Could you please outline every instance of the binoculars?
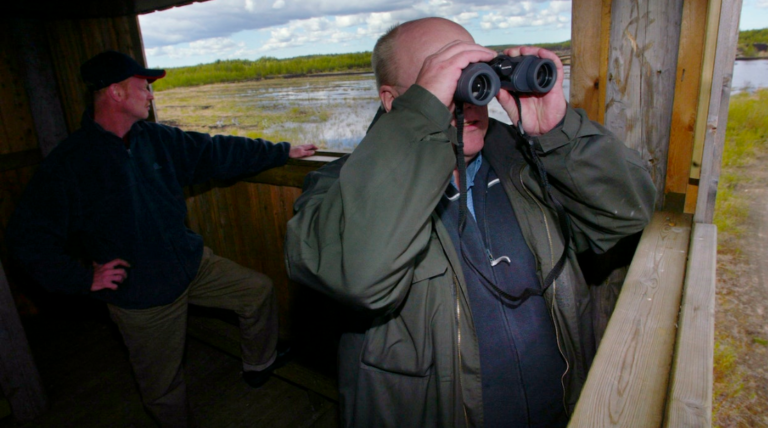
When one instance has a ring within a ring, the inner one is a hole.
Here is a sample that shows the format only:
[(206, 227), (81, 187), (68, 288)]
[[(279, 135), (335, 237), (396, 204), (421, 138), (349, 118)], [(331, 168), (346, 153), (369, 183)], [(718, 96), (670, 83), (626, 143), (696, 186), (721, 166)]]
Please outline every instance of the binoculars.
[(525, 93), (547, 93), (553, 88), (557, 78), (556, 66), (552, 60), (541, 58), (531, 55), (526, 55), (514, 57), (501, 54), (487, 63), (473, 63), (466, 67), (460, 76), (454, 96), (455, 101), (482, 106), (487, 105), (498, 93), (501, 88), (510, 92)]

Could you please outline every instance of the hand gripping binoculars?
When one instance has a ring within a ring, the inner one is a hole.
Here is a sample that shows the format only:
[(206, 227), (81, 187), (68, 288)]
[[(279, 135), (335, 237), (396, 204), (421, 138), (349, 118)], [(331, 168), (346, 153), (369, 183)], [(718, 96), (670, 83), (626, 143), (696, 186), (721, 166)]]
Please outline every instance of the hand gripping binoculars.
[(455, 101), (482, 106), (487, 105), (498, 93), (501, 88), (510, 92), (539, 94), (548, 92), (553, 88), (557, 78), (556, 66), (552, 60), (530, 55), (514, 57), (501, 54), (487, 63), (473, 63), (465, 68), (460, 76), (454, 96)]

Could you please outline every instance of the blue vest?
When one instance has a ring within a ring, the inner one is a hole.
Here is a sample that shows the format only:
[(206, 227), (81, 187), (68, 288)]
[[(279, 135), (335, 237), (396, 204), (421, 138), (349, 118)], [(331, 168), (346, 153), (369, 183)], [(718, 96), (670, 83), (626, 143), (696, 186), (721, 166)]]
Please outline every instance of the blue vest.
[(475, 216), (468, 215), (464, 232), (458, 237), (458, 191), (450, 184), (436, 210), (447, 229), (459, 257), (467, 286), (475, 329), (478, 338), (481, 367), (485, 427), (565, 427), (568, 419), (564, 408), (561, 378), (566, 370), (566, 364), (558, 348), (554, 325), (544, 297), (534, 296), (513, 305), (502, 301), (492, 289), (490, 283), (512, 295), (520, 295), (527, 287), (540, 288), (535, 259), (525, 241), (508, 198), (488, 162), (483, 162), (475, 177), (472, 195)]

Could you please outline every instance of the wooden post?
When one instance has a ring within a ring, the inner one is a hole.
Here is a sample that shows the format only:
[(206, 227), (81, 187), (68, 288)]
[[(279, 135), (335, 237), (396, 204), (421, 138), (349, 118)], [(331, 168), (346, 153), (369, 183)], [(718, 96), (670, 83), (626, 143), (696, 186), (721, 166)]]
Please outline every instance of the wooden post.
[(612, 6), (610, 49), (608, 68), (608, 86), (606, 96), (606, 127), (618, 135), (628, 146), (638, 150), (651, 166), (651, 172), (655, 185), (659, 189), (656, 206), (663, 207), (667, 159), (677, 62), (678, 47), (683, 0), (639, 0), (633, 1), (614, 2)]
[(719, 179), (728, 113), (732, 78), (739, 32), (739, 24), (742, 0), (724, 0), (722, 4), (715, 59), (716, 68), (714, 70), (707, 123), (707, 129), (701, 161), (701, 173), (694, 217), (694, 221), (698, 223), (712, 223), (714, 215), (715, 201)]
[(685, 202), (690, 182), (692, 158), (696, 139), (700, 137), (703, 142), (703, 127), (698, 126), (705, 124), (707, 107), (711, 83), (711, 72), (707, 75), (701, 71), (707, 68), (711, 70), (714, 57), (714, 48), (710, 53), (706, 41), (710, 34), (716, 34), (721, 0), (689, 0), (684, 3), (678, 59), (673, 112), (667, 166), (667, 174), (665, 190), (665, 210), (682, 211), (693, 214), (690, 210), (684, 210)]
[(28, 343), (17, 312), (2, 265), (0, 263), (0, 385), (6, 398), (10, 404), (15, 419), (21, 422), (31, 421), (45, 412), (48, 408), (48, 400), (42, 385), (41, 380), (31, 354)]

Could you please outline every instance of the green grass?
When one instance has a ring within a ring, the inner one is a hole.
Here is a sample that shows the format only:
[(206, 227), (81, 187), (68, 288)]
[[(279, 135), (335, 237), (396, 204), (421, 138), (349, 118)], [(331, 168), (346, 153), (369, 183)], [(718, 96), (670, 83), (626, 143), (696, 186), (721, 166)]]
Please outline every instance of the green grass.
[(719, 413), (731, 410), (729, 407), (733, 407), (735, 399), (742, 394), (744, 387), (743, 373), (737, 365), (738, 355), (743, 352), (729, 337), (716, 337), (714, 349), (713, 394), (713, 415), (718, 415)]
[(730, 103), (725, 145), (723, 154), (721, 175), (717, 193), (715, 217), (714, 221), (718, 228), (718, 233), (725, 238), (738, 238), (743, 231), (740, 226), (748, 214), (748, 201), (735, 196), (734, 190), (742, 183), (750, 179), (740, 172), (740, 167), (753, 160), (758, 153), (766, 151), (768, 140), (768, 90), (761, 90), (753, 94), (741, 93), (732, 97)]
[(236, 82), (263, 79), (273, 77), (351, 71), (369, 71), (371, 52), (366, 52), (345, 54), (305, 56), (285, 59), (279, 59), (268, 57), (263, 57), (255, 61), (245, 60), (229, 60), (193, 66), (167, 69), (166, 77), (157, 81), (153, 85), (154, 91), (161, 91), (174, 88), (183, 87), (198, 86), (215, 83)]

